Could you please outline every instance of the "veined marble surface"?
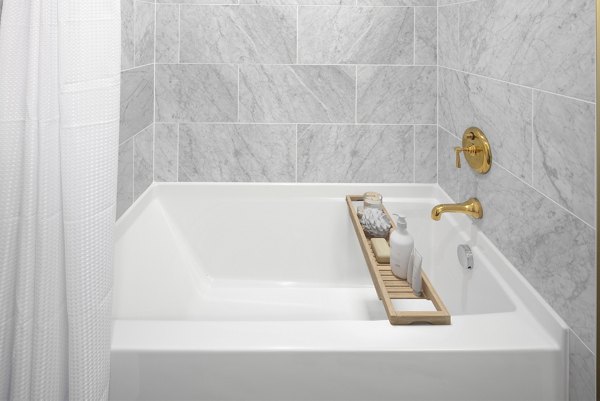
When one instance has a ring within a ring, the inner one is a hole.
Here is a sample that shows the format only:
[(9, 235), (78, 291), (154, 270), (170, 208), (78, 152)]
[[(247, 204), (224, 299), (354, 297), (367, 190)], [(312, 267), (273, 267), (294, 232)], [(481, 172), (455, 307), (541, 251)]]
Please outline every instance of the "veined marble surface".
[(303, 7), (299, 8), (298, 32), (299, 58), (300, 63), (315, 64), (412, 64), (414, 55), (414, 9), (407, 7), (335, 7)]
[(240, 121), (245, 122), (280, 123), (299, 123), (354, 122), (355, 96), (355, 68), (342, 66), (309, 66), (305, 65), (291, 66), (259, 65), (241, 65), (240, 70)]
[(457, 69), (461, 69), (459, 41), (459, 27), (458, 23), (459, 19), (459, 5), (452, 5), (454, 6), (438, 7), (438, 65)]
[(175, 4), (156, 4), (156, 46), (155, 50), (157, 63), (175, 63), (179, 62), (179, 22), (180, 6)]
[(154, 62), (154, 52), (155, 4), (142, 1), (134, 1), (134, 60), (135, 66), (140, 66), (150, 64)]
[(534, 114), (533, 185), (542, 192), (577, 215), (589, 224), (595, 227), (595, 202), (596, 194), (594, 169), (595, 165), (595, 105), (554, 95), (534, 91)]
[(595, 101), (595, 0), (567, 0), (559, 1), (537, 0), (481, 0), (460, 5), (460, 56), (464, 70), (590, 101)]
[(167, 64), (156, 64), (156, 116), (157, 122), (224, 122), (237, 121), (237, 66), (225, 64), (219, 65)]
[(532, 140), (532, 90), (517, 86), (451, 70), (440, 68), (439, 75), (439, 124), (456, 136), (461, 139), (465, 130), (473, 125), (483, 130), (492, 147), (493, 160), (527, 182), (531, 184), (532, 174), (531, 154)]
[(121, 216), (133, 202), (133, 179), (134, 174), (133, 169), (133, 140), (132, 138), (119, 146), (118, 161), (117, 193), (117, 218)]
[(343, 6), (351, 5), (349, 6), (355, 5), (355, 0), (239, 0), (241, 4), (247, 4), (270, 5), (345, 5)]
[(357, 0), (358, 5), (360, 6), (364, 5), (369, 6), (436, 6), (436, 0)]
[(367, 126), (345, 125), (298, 125), (298, 182), (413, 182), (413, 126)]
[(134, 9), (133, 0), (121, 0), (120, 4), (121, 6), (121, 70), (129, 69), (134, 67)]
[(422, 66), (359, 66), (358, 71), (357, 85), (358, 93), (358, 122), (378, 124), (436, 124), (437, 73), (436, 67)]
[(596, 302), (595, 230), (497, 165), (485, 175), (477, 175), (469, 169), (460, 169), (459, 202), (475, 195), (480, 200), (484, 210), (485, 218), (474, 221), (498, 247), (503, 253), (592, 350), (595, 351), (595, 336), (596, 324), (593, 314)]
[(569, 368), (569, 401), (594, 401), (596, 398), (596, 357), (576, 336), (571, 330), (569, 336), (570, 365)]
[(451, 198), (456, 202), (463, 202), (459, 200), (459, 181), (458, 170), (455, 166), (455, 155), (454, 148), (461, 145), (460, 140), (442, 128), (438, 126), (438, 183)]
[(154, 76), (154, 65), (150, 65), (125, 71), (121, 73), (120, 116), (120, 144), (130, 138), (152, 123), (153, 116)]
[(414, 64), (419, 65), (437, 65), (437, 7), (415, 7), (415, 55)]
[(152, 125), (133, 137), (134, 149), (133, 155), (134, 169), (134, 200), (138, 198), (149, 186), (153, 181), (153, 148), (154, 126)]
[(179, 177), (180, 181), (273, 182), (295, 182), (295, 125), (193, 124), (180, 124), (179, 161)]
[(158, 182), (175, 182), (178, 180), (177, 175), (178, 153), (178, 124), (170, 123), (155, 123), (155, 130), (154, 165), (154, 180)]
[(239, 0), (156, 0), (156, 3), (184, 4), (207, 5), (222, 4), (226, 5), (233, 4), (237, 4)]
[(437, 183), (437, 126), (433, 125), (414, 125), (415, 133), (415, 183)]
[(181, 62), (192, 63), (260, 63), (283, 64), (296, 62), (296, 48), (297, 44), (296, 31), (296, 7), (288, 6), (266, 7), (247, 6), (181, 6)]

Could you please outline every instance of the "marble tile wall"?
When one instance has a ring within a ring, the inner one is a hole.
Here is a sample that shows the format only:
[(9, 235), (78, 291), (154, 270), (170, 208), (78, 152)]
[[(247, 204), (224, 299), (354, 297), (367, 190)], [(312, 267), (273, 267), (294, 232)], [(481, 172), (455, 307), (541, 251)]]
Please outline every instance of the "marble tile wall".
[[(484, 220), (476, 222), (548, 302), (570, 326), (570, 400), (595, 400), (596, 317), (595, 212), (595, 19), (595, 0), (530, 1), (512, 0), (476, 0), (472, 1), (438, 0), (438, 64), (439, 86), (438, 99), (439, 183), (457, 202), (476, 195), (481, 201), (486, 213)], [(470, 126), (478, 126), (487, 134), (493, 149), (494, 164), (489, 174), (476, 176), (467, 168), (456, 170), (452, 147), (459, 145), (463, 132)]]
[(159, 0), (156, 5), (156, 72), (154, 181), (349, 182), (437, 182), (437, 132), (437, 9), (435, 0)]
[(117, 204), (117, 218), (122, 215), (153, 181), (154, 157), (154, 87), (155, 65), (154, 55), (155, 41), (155, 5), (153, 0), (121, 0), (122, 38), (121, 104)]

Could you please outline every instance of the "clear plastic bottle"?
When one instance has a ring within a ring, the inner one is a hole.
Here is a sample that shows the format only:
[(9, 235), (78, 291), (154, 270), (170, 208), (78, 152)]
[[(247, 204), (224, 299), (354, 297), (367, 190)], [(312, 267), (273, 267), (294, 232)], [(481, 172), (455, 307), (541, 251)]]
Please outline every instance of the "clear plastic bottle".
[(393, 274), (402, 279), (406, 280), (411, 257), (414, 247), (414, 239), (407, 230), (407, 226), (406, 217), (401, 215), (395, 215), (397, 219), (397, 228), (391, 233), (389, 242), (390, 244), (390, 263)]

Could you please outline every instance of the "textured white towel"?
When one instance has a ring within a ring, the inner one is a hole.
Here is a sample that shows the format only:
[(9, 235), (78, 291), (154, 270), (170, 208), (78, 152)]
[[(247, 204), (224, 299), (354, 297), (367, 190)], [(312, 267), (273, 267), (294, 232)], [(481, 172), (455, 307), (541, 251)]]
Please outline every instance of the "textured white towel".
[(119, 112), (120, 29), (120, 4), (118, 0), (3, 0), (0, 24), (0, 399), (25, 400), (98, 400), (108, 398), (110, 348), (112, 264)]

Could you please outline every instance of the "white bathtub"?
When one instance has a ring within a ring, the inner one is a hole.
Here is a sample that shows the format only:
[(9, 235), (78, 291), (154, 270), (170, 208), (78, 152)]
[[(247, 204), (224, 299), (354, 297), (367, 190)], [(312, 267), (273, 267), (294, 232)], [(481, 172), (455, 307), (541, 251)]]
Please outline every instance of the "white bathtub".
[[(118, 222), (114, 290), (114, 325), (110, 399), (115, 400), (518, 400), (562, 400), (567, 398), (567, 355), (566, 326), (466, 216), (445, 214), (439, 223), (429, 217), (433, 204), (451, 201), (437, 185), (279, 185), (250, 184), (154, 184)], [(416, 245), (424, 257), (424, 269), (452, 314), (452, 326), (390, 326), (373, 286), (350, 221), (344, 196), (369, 190), (381, 191), (388, 210), (406, 214)], [(472, 246), (476, 263), (473, 271), (462, 268), (458, 262), (455, 248), (463, 242)]]

